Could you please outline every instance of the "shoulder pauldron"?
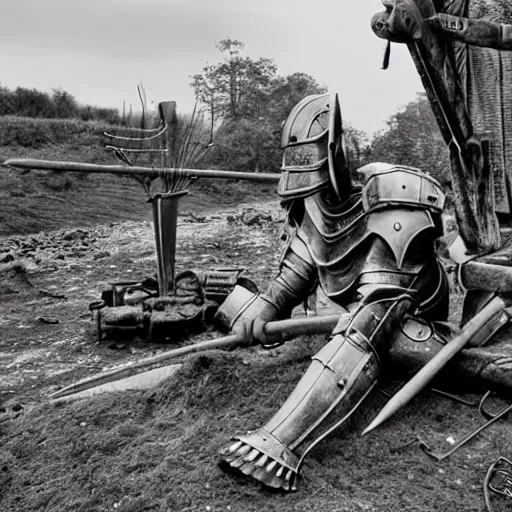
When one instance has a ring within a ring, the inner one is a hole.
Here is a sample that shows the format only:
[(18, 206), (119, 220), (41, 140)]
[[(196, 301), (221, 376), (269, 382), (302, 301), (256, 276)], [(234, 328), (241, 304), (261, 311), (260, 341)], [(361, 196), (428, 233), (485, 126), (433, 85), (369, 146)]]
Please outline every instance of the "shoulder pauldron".
[[(364, 171), (365, 184), (360, 194), (354, 195), (342, 205), (337, 207), (329, 207), (319, 194), (305, 200), (305, 214), (297, 236), (303, 240), (319, 273), (320, 279), (329, 296), (341, 294), (354, 283), (360, 275), (370, 272), (395, 272), (417, 274), (428, 259), (433, 258), (433, 240), (442, 234), (440, 216), (445, 196), (436, 181), (419, 171), (401, 167), (383, 168), (375, 166)], [(430, 231), (426, 239), (419, 236)]]
[(335, 223), (331, 223), (321, 216), (318, 203), (308, 200), (306, 207), (307, 214), (299, 234), (304, 237), (316, 266), (333, 266), (346, 257), (372, 235), (380, 237), (390, 248), (396, 260), (397, 269), (403, 268), (406, 253), (414, 239), (422, 232), (427, 229), (436, 227), (430, 211), (399, 206), (391, 209), (363, 212), (344, 225), (343, 219)]

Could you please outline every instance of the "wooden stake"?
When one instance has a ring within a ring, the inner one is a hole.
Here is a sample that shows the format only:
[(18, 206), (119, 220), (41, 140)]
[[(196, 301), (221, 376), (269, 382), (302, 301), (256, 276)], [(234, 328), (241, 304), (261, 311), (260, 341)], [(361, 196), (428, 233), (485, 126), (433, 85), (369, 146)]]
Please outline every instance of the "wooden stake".
[[(231, 349), (248, 344), (240, 335), (229, 335), (219, 338), (205, 341), (177, 348), (107, 371), (88, 377), (52, 393), (49, 397), (53, 399), (76, 393), (97, 385), (117, 380), (113, 378), (127, 373), (159, 363), (194, 353), (217, 349)], [(291, 335), (318, 333), (330, 333), (339, 320), (339, 315), (329, 315), (310, 318), (297, 318), (270, 322), (266, 324), (265, 333), (270, 334), (285, 333)]]
[(363, 431), (362, 435), (369, 433), (393, 415), (404, 406), (423, 389), (440, 371), (473, 337), (482, 327), (489, 320), (499, 313), (500, 310), (505, 311), (505, 303), (498, 297), (496, 297), (464, 326), (460, 334), (447, 344), (408, 382), (392, 397), (366, 429)]

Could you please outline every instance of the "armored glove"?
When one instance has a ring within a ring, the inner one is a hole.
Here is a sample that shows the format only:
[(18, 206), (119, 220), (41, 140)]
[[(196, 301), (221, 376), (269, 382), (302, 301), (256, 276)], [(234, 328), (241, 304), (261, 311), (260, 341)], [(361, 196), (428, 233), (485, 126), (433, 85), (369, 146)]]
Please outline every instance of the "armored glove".
[(231, 329), (231, 333), (241, 335), (248, 344), (253, 344), (260, 343), (265, 346), (279, 344), (284, 341), (280, 335), (274, 335), (270, 337), (265, 333), (265, 324), (282, 316), (277, 308), (268, 298), (263, 295), (257, 295), (245, 309), (239, 315), (232, 324)]

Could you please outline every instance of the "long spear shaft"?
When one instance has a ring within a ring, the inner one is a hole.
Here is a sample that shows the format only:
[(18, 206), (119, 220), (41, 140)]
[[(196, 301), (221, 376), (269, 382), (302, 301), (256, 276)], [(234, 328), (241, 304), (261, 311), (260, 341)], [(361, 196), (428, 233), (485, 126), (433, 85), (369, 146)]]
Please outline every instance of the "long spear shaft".
[[(231, 349), (248, 344), (241, 335), (234, 334), (181, 347), (150, 357), (107, 371), (88, 377), (61, 389), (51, 394), (49, 398), (57, 398), (89, 388), (91, 384), (99, 383), (128, 371), (138, 369), (194, 353), (215, 349)], [(268, 335), (284, 333), (292, 335), (319, 333), (330, 333), (339, 320), (339, 315), (330, 315), (307, 318), (291, 319), (269, 322), (265, 326), (265, 331)]]
[(483, 308), (479, 313), (466, 323), (460, 334), (448, 343), (409, 381), (390, 399), (371, 423), (361, 434), (364, 435), (375, 429), (381, 424), (388, 419), (404, 406), (425, 387), (454, 356), (461, 351), (464, 346), (477, 334), (488, 321), (504, 309), (504, 302), (498, 297), (496, 297)]
[(133, 175), (146, 176), (152, 178), (156, 178), (175, 173), (185, 177), (209, 178), (218, 179), (238, 179), (262, 182), (277, 182), (281, 176), (279, 173), (260, 173), (218, 170), (189, 169), (173, 168), (152, 168), (140, 166), (105, 165), (97, 164), (73, 162), (43, 160), (31, 159), (9, 159), (2, 164), (5, 166), (10, 166), (22, 169), (39, 170), (48, 170), (62, 172), (107, 173), (117, 175)]

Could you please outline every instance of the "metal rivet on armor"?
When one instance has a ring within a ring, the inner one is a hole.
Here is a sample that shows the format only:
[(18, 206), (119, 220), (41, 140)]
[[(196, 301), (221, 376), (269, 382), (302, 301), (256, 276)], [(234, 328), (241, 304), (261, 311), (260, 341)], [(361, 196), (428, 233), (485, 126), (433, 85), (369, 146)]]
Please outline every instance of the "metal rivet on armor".
[(397, 221), (394, 225), (395, 232), (396, 231), (400, 231), (402, 229), (402, 225), (398, 222)]

